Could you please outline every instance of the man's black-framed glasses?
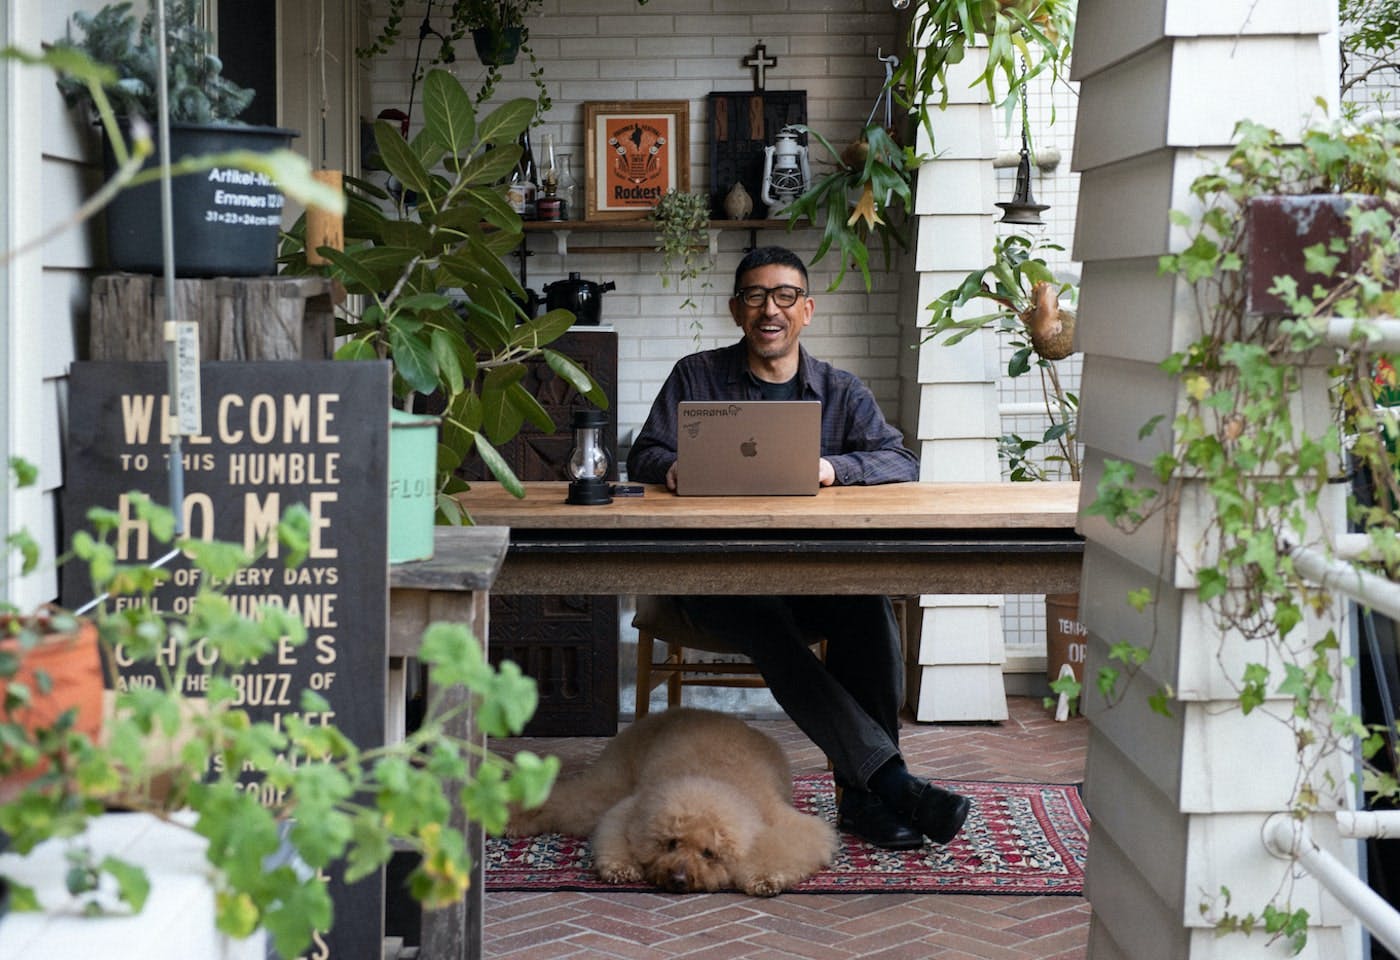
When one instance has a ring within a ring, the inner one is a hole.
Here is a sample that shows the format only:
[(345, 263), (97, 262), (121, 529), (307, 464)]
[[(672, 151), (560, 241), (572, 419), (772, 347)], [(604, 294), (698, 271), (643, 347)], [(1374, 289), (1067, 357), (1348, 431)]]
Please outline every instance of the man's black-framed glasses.
[(775, 287), (751, 286), (742, 288), (736, 291), (735, 296), (747, 306), (756, 308), (763, 307), (770, 296), (775, 304), (782, 308), (787, 308), (792, 306), (807, 293), (804, 288), (788, 285), (780, 285)]

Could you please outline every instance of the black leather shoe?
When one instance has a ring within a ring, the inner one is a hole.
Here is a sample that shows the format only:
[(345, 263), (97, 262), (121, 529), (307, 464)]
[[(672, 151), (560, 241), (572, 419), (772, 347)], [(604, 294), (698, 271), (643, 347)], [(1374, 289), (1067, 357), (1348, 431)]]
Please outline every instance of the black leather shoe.
[(878, 797), (868, 791), (844, 788), (838, 810), (838, 825), (841, 830), (852, 834), (877, 847), (894, 850), (913, 849), (923, 846), (925, 841), (922, 834), (897, 818)]
[(968, 798), (937, 787), (926, 781), (915, 779), (906, 785), (900, 799), (897, 812), (908, 820), (920, 832), (938, 844), (946, 844), (954, 838), (962, 827), (972, 805)]

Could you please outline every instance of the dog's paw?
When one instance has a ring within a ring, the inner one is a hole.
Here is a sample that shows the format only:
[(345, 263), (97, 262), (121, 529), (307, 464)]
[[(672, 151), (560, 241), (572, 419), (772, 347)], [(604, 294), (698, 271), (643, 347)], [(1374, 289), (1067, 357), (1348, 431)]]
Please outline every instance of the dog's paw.
[(766, 897), (774, 896), (782, 892), (788, 885), (783, 877), (775, 875), (749, 877), (744, 883), (742, 888), (744, 893), (751, 896)]
[(599, 861), (596, 865), (596, 869), (599, 876), (604, 882), (615, 884), (635, 883), (641, 881), (643, 877), (642, 871), (639, 865), (623, 861)]

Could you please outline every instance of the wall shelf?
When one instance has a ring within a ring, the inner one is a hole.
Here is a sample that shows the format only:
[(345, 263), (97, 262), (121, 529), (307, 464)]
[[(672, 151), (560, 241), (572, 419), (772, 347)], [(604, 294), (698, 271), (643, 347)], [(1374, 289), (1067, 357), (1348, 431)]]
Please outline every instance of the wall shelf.
[[(655, 233), (655, 225), (651, 220), (639, 219), (588, 221), (527, 221), (523, 224), (526, 235), (534, 233), (545, 233), (554, 235), (557, 256), (568, 256), (568, 237), (575, 231), (594, 233)], [(762, 219), (758, 220), (712, 220), (708, 231), (710, 252), (713, 256), (718, 253), (718, 240), (721, 232), (727, 230), (748, 230), (750, 234), (750, 246), (756, 246), (756, 231), (763, 229), (787, 230), (787, 219)], [(655, 243), (589, 247), (587, 253), (633, 253), (654, 252)], [(804, 224), (801, 228), (806, 229), (811, 224)]]

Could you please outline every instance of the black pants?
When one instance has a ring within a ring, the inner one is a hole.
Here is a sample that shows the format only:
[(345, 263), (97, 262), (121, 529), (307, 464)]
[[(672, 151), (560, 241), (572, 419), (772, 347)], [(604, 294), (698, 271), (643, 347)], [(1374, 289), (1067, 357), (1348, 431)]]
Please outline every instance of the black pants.
[[(695, 627), (728, 637), (758, 668), (779, 706), (831, 760), (838, 784), (865, 787), (871, 774), (889, 759), (898, 755), (898, 716), (904, 693), (904, 668), (900, 634), (888, 596), (693, 597), (676, 597), (679, 606)], [(825, 665), (805, 642), (804, 632), (817, 632), (828, 639)]]

